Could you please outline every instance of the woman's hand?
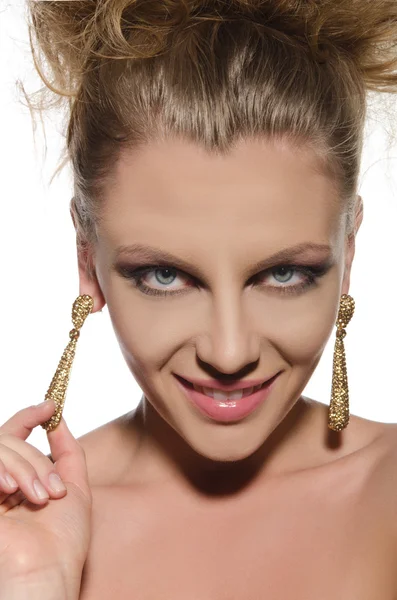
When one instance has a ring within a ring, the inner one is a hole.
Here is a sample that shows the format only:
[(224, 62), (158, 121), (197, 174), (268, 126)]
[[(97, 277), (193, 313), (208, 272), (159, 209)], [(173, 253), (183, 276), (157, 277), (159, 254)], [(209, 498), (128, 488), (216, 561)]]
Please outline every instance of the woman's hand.
[[(92, 497), (88, 479), (85, 453), (81, 445), (73, 436), (62, 418), (57, 428), (47, 433), (53, 462), (32, 445), (25, 441), (35, 427), (49, 419), (55, 411), (54, 401), (46, 401), (43, 405), (31, 406), (19, 411), (0, 427), (0, 591), (7, 588), (9, 597), (26, 598), (22, 594), (24, 587), (37, 585), (43, 600), (54, 597), (53, 585), (62, 586), (57, 597), (78, 600), (82, 573), (88, 551), (91, 532), (91, 519)], [(63, 490), (51, 487), (51, 473), (57, 473), (67, 488)], [(35, 480), (39, 482), (49, 498), (37, 496), (34, 487)], [(16, 485), (12, 486), (6, 480), (7, 473), (15, 480)], [(16, 590), (21, 590), (20, 596), (13, 596)], [(44, 592), (48, 585), (48, 595)]]

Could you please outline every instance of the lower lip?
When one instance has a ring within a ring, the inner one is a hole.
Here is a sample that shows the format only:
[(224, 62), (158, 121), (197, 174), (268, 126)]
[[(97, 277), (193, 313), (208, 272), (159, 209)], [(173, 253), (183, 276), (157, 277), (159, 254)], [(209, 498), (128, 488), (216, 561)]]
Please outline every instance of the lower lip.
[(277, 375), (271, 379), (260, 389), (256, 392), (250, 395), (237, 400), (226, 401), (216, 400), (199, 392), (185, 384), (177, 377), (178, 383), (181, 387), (188, 398), (204, 415), (209, 417), (214, 420), (221, 422), (231, 422), (240, 420), (250, 414), (266, 400), (272, 389)]

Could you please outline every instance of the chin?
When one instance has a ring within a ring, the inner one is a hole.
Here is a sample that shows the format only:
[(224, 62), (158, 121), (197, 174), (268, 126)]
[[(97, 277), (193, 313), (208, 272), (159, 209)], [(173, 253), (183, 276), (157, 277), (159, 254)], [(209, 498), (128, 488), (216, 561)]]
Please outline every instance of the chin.
[(198, 426), (195, 424), (189, 429), (186, 428), (186, 422), (184, 422), (183, 432), (178, 427), (178, 432), (187, 444), (198, 454), (204, 458), (217, 463), (231, 463), (246, 460), (258, 451), (266, 441), (270, 434), (272, 429), (268, 422), (264, 425), (259, 418), (257, 422), (243, 423), (224, 426), (215, 426), (211, 423), (206, 426)]

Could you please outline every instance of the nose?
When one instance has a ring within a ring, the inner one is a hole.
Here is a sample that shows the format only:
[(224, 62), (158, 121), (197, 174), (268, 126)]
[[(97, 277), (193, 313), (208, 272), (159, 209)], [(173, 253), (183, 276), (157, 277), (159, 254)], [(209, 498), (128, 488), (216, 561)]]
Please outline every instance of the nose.
[(260, 347), (259, 334), (253, 330), (253, 319), (248, 315), (240, 295), (232, 293), (224, 286), (218, 295), (213, 297), (213, 302), (211, 306), (207, 331), (199, 336), (196, 340), (196, 351), (199, 360), (205, 362), (210, 368), (224, 374), (236, 374), (252, 363), (258, 361), (260, 353)]

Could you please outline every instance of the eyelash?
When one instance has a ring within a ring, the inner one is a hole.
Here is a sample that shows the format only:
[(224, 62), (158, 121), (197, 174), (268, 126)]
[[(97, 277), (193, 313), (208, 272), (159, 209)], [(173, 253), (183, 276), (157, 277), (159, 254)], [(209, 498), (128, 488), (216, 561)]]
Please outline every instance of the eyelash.
[[(330, 266), (325, 264), (307, 266), (291, 264), (286, 264), (273, 267), (251, 278), (254, 280), (260, 279), (264, 273), (276, 273), (281, 269), (291, 270), (295, 273), (302, 273), (306, 277), (305, 281), (299, 284), (290, 286), (268, 286), (277, 292), (283, 294), (298, 294), (304, 290), (317, 285), (317, 280), (329, 270)], [(120, 274), (127, 279), (133, 281), (133, 285), (137, 287), (142, 293), (155, 296), (175, 296), (185, 292), (185, 289), (173, 291), (160, 290), (148, 287), (142, 281), (147, 274), (159, 269), (164, 270), (169, 270), (177, 274), (186, 274), (182, 271), (170, 265), (148, 265), (132, 269), (128, 267), (119, 267)]]

